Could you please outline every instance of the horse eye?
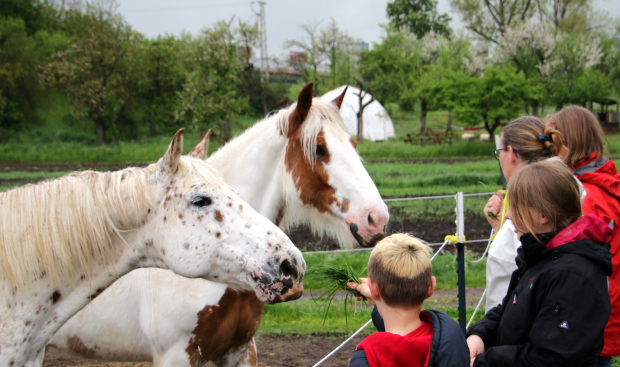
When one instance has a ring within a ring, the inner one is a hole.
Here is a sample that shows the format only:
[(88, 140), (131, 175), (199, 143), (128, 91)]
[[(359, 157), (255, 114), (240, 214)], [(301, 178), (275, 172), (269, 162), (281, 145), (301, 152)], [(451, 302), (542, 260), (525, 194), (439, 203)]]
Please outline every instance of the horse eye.
[(318, 145), (316, 146), (315, 155), (318, 156), (325, 156), (327, 153), (326, 149), (322, 146)]
[(212, 199), (206, 196), (200, 196), (195, 198), (194, 198), (191, 203), (195, 206), (198, 207), (205, 207), (212, 204)]

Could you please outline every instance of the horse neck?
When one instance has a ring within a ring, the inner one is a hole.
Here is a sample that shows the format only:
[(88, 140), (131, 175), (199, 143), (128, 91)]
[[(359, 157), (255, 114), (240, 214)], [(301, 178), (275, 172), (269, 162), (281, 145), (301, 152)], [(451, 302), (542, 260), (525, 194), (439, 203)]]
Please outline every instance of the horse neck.
[(275, 223), (284, 204), (284, 187), (282, 178), (285, 173), (284, 161), (287, 139), (281, 135), (277, 122), (277, 114), (258, 122), (241, 135), (226, 144), (208, 158), (207, 162), (220, 172), (225, 182), (235, 188), (239, 193), (242, 199), (248, 202), (255, 210)]

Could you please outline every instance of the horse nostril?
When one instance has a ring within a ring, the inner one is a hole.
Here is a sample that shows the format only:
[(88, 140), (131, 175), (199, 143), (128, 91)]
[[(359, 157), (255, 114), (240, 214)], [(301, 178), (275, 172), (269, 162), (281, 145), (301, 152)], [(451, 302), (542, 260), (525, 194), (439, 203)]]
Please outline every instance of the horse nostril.
[(368, 222), (371, 226), (374, 222), (373, 217), (372, 218), (372, 213), (369, 213), (368, 216)]
[(295, 267), (293, 266), (289, 260), (285, 260), (281, 263), (280, 267), (280, 271), (283, 276), (290, 276), (294, 278), (297, 278), (297, 271)]

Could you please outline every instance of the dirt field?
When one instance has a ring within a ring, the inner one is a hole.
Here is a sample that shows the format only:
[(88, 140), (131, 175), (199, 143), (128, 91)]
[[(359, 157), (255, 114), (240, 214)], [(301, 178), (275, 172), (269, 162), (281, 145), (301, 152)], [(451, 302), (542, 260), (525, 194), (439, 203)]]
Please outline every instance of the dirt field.
[[(343, 342), (349, 335), (324, 334), (307, 336), (258, 335), (257, 342), (259, 357), (259, 367), (291, 367), (312, 366)], [(391, 222), (386, 232), (408, 232), (420, 237), (431, 243), (442, 243), (445, 235), (454, 233), (455, 227), (454, 222), (423, 219), (413, 221)], [(83, 359), (62, 353), (50, 347), (47, 353), (44, 366), (49, 367), (73, 366), (114, 367), (141, 367), (152, 366), (151, 362), (108, 362)], [(104, 170), (115, 170), (124, 168), (127, 164), (86, 164), (82, 165), (52, 164), (8, 164), (0, 163), (0, 171), (65, 171), (89, 169)], [(297, 228), (290, 231), (289, 236), (298, 247), (308, 250), (337, 250), (338, 246), (334, 241), (321, 241), (316, 238), (305, 228)], [(347, 366), (355, 347), (373, 328), (369, 327), (346, 345), (337, 353), (320, 365), (326, 367)], [(488, 234), (488, 225), (484, 219), (470, 215), (467, 224), (467, 239), (485, 238)], [(434, 304), (445, 306), (457, 306), (458, 300), (455, 290), (440, 290), (426, 304), (432, 309)], [(467, 289), (467, 303), (471, 308), (475, 306), (483, 290), (476, 288)], [(0, 179), (0, 184), (9, 183), (19, 185), (27, 183), (25, 179)], [(483, 252), (485, 244), (467, 245), (468, 250), (477, 253)]]

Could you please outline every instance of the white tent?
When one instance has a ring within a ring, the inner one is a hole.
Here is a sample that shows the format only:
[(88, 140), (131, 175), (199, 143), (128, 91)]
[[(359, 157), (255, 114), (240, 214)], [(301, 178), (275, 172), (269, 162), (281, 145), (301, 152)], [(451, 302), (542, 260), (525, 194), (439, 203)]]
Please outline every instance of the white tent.
[[(395, 132), (391, 119), (384, 108), (379, 101), (375, 100), (364, 108), (363, 117), (364, 122), (363, 131), (363, 135), (364, 139), (375, 141), (385, 140), (395, 136)], [(345, 124), (350, 134), (357, 135), (357, 113), (359, 109), (359, 97), (360, 89), (349, 86), (344, 98), (340, 111)], [(321, 98), (325, 100), (332, 100), (339, 96), (346, 86), (342, 86), (324, 94)], [(366, 94), (363, 99), (364, 104), (371, 99), (370, 94)]]

